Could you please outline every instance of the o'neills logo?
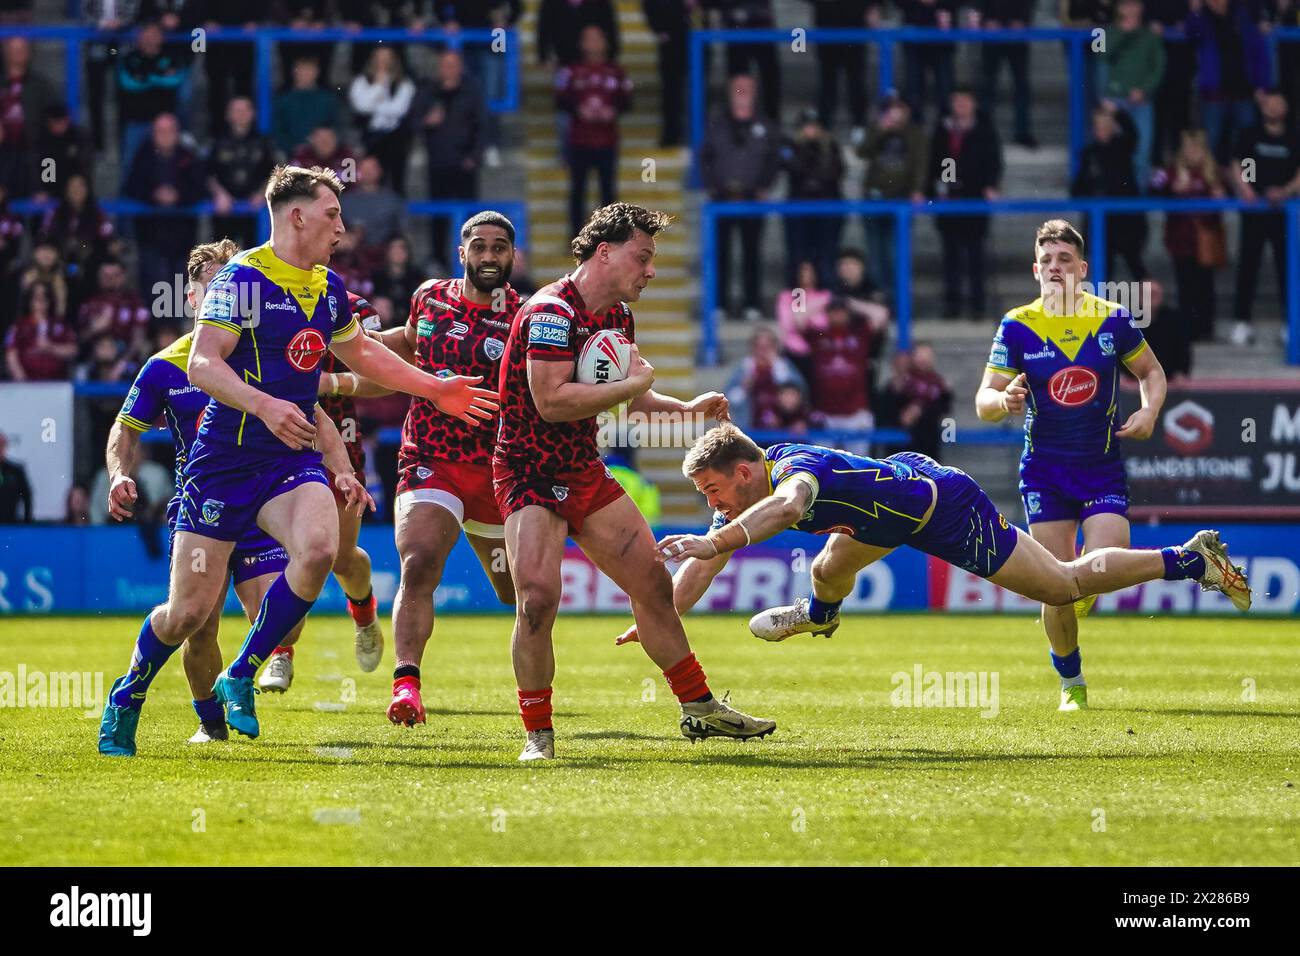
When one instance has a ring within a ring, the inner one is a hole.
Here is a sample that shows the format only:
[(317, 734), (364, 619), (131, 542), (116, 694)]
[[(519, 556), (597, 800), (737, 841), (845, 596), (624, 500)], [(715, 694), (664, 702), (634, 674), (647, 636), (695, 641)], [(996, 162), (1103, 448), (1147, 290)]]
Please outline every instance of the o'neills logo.
[(1091, 369), (1080, 366), (1071, 366), (1060, 370), (1051, 377), (1048, 384), (1048, 391), (1052, 400), (1063, 406), (1076, 406), (1085, 404), (1093, 399), (1097, 393), (1099, 381), (1097, 374)]
[(286, 356), (291, 365), (300, 372), (311, 372), (319, 365), (326, 351), (326, 347), (323, 335), (316, 328), (304, 328), (293, 337), (286, 349)]

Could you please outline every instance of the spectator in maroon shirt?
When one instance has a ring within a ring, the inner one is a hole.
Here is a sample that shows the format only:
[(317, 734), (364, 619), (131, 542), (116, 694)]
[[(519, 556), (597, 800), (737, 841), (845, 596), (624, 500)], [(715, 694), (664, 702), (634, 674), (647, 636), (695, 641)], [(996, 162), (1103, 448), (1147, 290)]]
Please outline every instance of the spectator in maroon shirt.
[(559, 68), (556, 75), (557, 105), (571, 116), (568, 135), (568, 158), (571, 174), (570, 211), (571, 235), (576, 235), (586, 220), (586, 183), (593, 168), (598, 176), (602, 207), (614, 202), (619, 131), (618, 116), (631, 108), (631, 82), (621, 67), (608, 61), (609, 41), (601, 28), (595, 25), (584, 28), (580, 40), (583, 62)]
[(28, 290), (22, 316), (5, 336), (6, 364), (10, 377), (15, 381), (67, 381), (71, 364), (77, 353), (75, 332), (53, 312), (53, 294), (45, 283), (36, 283)]
[(332, 126), (322, 125), (313, 130), (306, 143), (299, 145), (293, 153), (291, 163), (306, 168), (317, 166), (332, 169), (345, 184), (355, 182), (357, 177), (357, 160), (355, 155), (348, 147), (340, 145), (337, 131)]
[(126, 271), (121, 262), (109, 259), (99, 264), (97, 271), (97, 288), (81, 305), (78, 312), (77, 329), (83, 357), (88, 356), (93, 352), (99, 339), (108, 338), (123, 345), (122, 357), (128, 362), (141, 363), (149, 356), (149, 341), (150, 313), (137, 292), (128, 285)]
[(810, 370), (814, 416), (819, 425), (834, 430), (865, 430), (873, 428), (870, 388), (870, 366), (877, 333), (866, 319), (853, 313), (845, 299), (836, 296), (826, 307), (826, 327), (821, 330), (807, 330), (806, 338), (810, 351)]
[(796, 365), (786, 356), (781, 353), (779, 337), (775, 331), (763, 327), (752, 337), (750, 355), (741, 361), (725, 391), (731, 401), (733, 416), (747, 427), (755, 429), (774, 429), (783, 426), (781, 391), (790, 385), (806, 397), (806, 384)]
[(910, 438), (906, 448), (920, 452), (938, 460), (940, 456), (942, 421), (951, 412), (952, 388), (935, 368), (934, 349), (928, 343), (917, 343), (910, 353), (900, 353), (895, 356), (893, 377), (880, 394), (878, 403), (879, 423), (883, 426), (900, 427), (908, 431)]
[(45, 213), (37, 235), (38, 241), (55, 246), (74, 277), (70, 308), (76, 308), (95, 263), (107, 256), (109, 243), (115, 233), (112, 222), (102, 211), (94, 200), (89, 179), (80, 173), (68, 177), (64, 186), (63, 195), (56, 206)]

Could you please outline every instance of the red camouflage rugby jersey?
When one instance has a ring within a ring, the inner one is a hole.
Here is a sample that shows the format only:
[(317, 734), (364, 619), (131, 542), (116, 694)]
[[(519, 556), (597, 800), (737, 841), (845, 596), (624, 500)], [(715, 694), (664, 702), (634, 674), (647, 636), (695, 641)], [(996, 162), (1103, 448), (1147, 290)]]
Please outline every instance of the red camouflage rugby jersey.
[[(366, 457), (362, 443), (358, 416), (354, 398), (349, 395), (322, 395), (318, 400), (322, 408), (335, 424), (343, 439), (354, 472), (364, 472)], [(372, 304), (355, 293), (349, 292), (348, 296), (351, 312), (364, 331), (379, 330), (380, 318)], [(348, 366), (330, 351), (326, 355), (321, 365), (322, 374), (331, 373), (337, 374), (351, 371)]]
[(511, 329), (505, 360), (501, 363), (500, 378), (501, 422), (495, 459), (513, 471), (557, 474), (580, 469), (600, 459), (596, 441), (597, 431), (596, 417), (567, 422), (547, 423), (538, 412), (528, 384), (527, 360), (575, 362), (590, 335), (604, 329), (618, 329), (635, 342), (633, 314), (626, 303), (619, 302), (601, 315), (590, 314), (569, 275), (535, 293), (518, 312)]
[[(461, 279), (433, 279), (422, 284), (412, 296), (408, 325), (416, 330), (415, 358), (418, 369), (433, 374), (445, 369), (457, 375), (483, 376), (482, 388), (493, 388), (512, 323), (520, 304), (519, 294), (507, 284), (500, 312), (494, 311), (491, 305), (478, 305), (463, 298)], [(490, 465), (497, 428), (495, 418), (473, 428), (439, 411), (430, 400), (414, 397), (404, 423), (398, 463), (399, 469), (416, 460), (441, 459), (483, 465)]]

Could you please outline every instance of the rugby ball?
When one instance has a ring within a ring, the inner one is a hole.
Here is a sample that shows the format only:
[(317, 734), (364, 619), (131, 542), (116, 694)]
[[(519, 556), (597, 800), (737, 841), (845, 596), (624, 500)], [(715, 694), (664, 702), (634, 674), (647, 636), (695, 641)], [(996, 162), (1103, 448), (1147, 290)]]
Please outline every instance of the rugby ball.
[(576, 367), (576, 381), (585, 384), (602, 384), (621, 381), (627, 378), (630, 367), (632, 344), (620, 330), (606, 329), (594, 333), (581, 350)]

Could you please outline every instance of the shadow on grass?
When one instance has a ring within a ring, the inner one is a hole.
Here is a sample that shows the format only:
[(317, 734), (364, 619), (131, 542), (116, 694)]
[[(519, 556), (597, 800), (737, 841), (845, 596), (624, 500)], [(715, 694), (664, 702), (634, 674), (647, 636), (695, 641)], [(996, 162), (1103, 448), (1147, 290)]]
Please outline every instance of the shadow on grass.
[[(398, 749), (407, 752), (389, 757), (372, 754), (363, 759), (318, 757), (278, 756), (270, 760), (256, 758), (251, 750), (208, 751), (214, 761), (233, 764), (381, 767), (405, 767), (424, 770), (478, 770), (563, 772), (565, 768), (585, 770), (643, 769), (668, 757), (670, 765), (735, 766), (799, 770), (882, 770), (924, 767), (958, 767), (971, 764), (1026, 763), (1107, 759), (1146, 759), (1130, 754), (1004, 754), (959, 752), (917, 748), (882, 750), (865, 749), (859, 753), (839, 752), (822, 756), (792, 749), (783, 752), (761, 744), (741, 745), (735, 750), (709, 752), (703, 745), (680, 751), (677, 744), (635, 756), (608, 754), (596, 756), (569, 755), (562, 752), (555, 764), (522, 764), (513, 759), (513, 749), (503, 750), (500, 761), (482, 760), (483, 747), (460, 746), (441, 741), (396, 745), (371, 742), (272, 743), (268, 741), (255, 744), (259, 748), (283, 748), (287, 750), (333, 747), (367, 750)], [(571, 736), (589, 739), (637, 739), (664, 742), (664, 737), (590, 732)], [(419, 759), (417, 753), (428, 758), (438, 755), (441, 759)]]

